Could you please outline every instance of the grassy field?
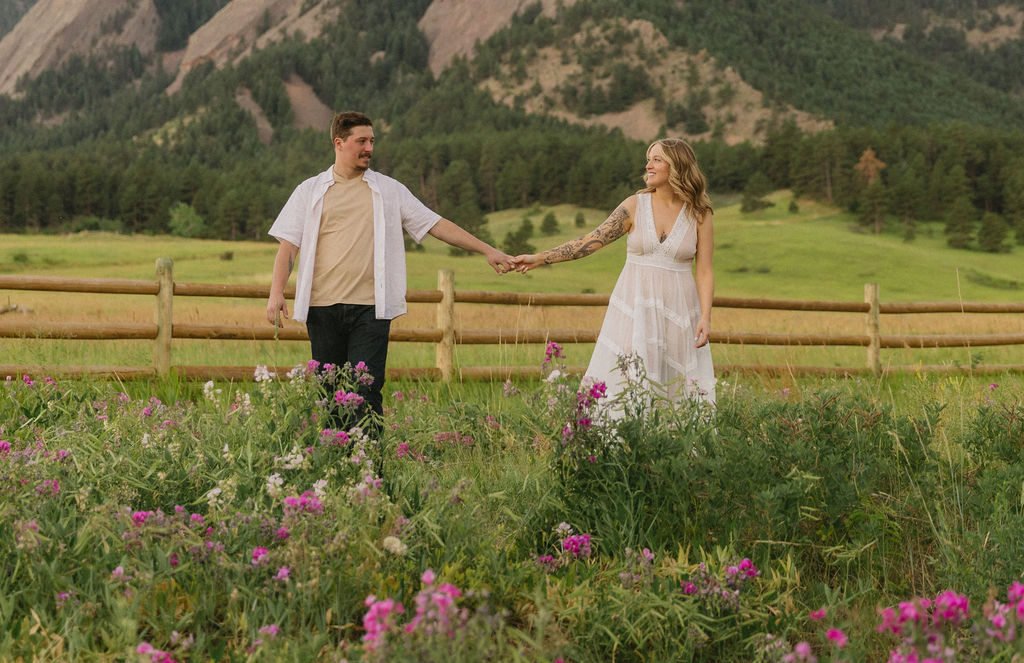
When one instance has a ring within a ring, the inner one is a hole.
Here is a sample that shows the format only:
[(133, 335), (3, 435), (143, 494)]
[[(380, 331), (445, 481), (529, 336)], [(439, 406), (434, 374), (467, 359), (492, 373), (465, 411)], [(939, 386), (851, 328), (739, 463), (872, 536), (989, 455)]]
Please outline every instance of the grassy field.
[[(863, 301), (865, 282), (879, 283), (882, 302), (929, 301), (1020, 301), (1024, 293), (1020, 272), (1021, 249), (998, 255), (948, 249), (940, 228), (926, 225), (912, 243), (895, 234), (871, 235), (855, 232), (852, 216), (811, 201), (801, 201), (798, 213), (788, 212), (790, 193), (784, 191), (773, 194), (774, 207), (746, 216), (728, 199), (715, 213), (716, 294), (721, 296)], [(0, 272), (78, 277), (153, 279), (156, 258), (171, 257), (177, 281), (267, 285), (276, 245), (270, 242), (201, 241), (167, 237), (133, 237), (90, 233), (68, 236), (0, 235)], [(438, 269), (454, 269), (458, 289), (546, 292), (610, 292), (625, 257), (623, 241), (584, 260), (519, 275), (495, 275), (479, 257), (451, 257), (447, 246), (428, 237), (423, 251), (409, 252), (409, 288), (436, 288)], [(51, 321), (152, 321), (154, 305), (149, 297), (0, 291), (0, 305), (19, 305), (30, 312), (7, 314), (8, 319)], [(0, 355), (13, 364), (147, 365), (152, 349), (148, 342), (65, 342), (0, 339)], [(536, 308), (462, 305), (457, 308), (457, 324), (464, 328), (597, 329), (604, 309), (591, 307)], [(801, 333), (864, 333), (860, 314), (768, 312), (718, 308), (714, 313), (713, 329)], [(295, 364), (307, 358), (303, 343), (176, 341), (172, 361), (176, 364)], [(529, 214), (536, 230), (532, 243), (541, 250), (583, 233), (572, 222), (578, 210), (584, 213), (587, 229), (599, 224), (608, 211), (561, 206), (501, 211), (490, 216), (489, 229), (497, 244)], [(718, 364), (863, 366), (865, 353), (859, 348), (802, 348), (716, 345), (714, 355)], [(918, 315), (883, 317), (882, 333), (1024, 333), (1024, 315)], [(883, 363), (894, 365), (936, 364), (973, 365), (1024, 363), (1024, 348), (1008, 347), (883, 352)], [(263, 324), (263, 301), (179, 298), (175, 302), (175, 321)], [(535, 347), (462, 346), (456, 349), (459, 365), (531, 365)], [(434, 347), (427, 344), (394, 344), (391, 366), (432, 366)], [(411, 305), (410, 314), (396, 320), (396, 327), (433, 327), (435, 315), (433, 305)], [(539, 234), (540, 221), (549, 210), (559, 219), (560, 233), (547, 238)], [(579, 356), (589, 356), (589, 346), (579, 346)]]
[[(0, 383), (0, 661), (282, 661), (607, 663), (821, 660), (869, 663), (921, 652), (942, 636), (952, 662), (1010, 661), (1024, 653), (1022, 568), (1022, 384), (982, 384), (967, 378), (902, 376), (881, 380), (821, 380), (794, 387), (722, 383), (713, 421), (687, 403), (653, 405), (640, 394), (629, 394), (627, 416), (609, 425), (573, 379), (563, 375), (505, 390), (500, 384), (390, 384), (385, 423), (377, 440), (324, 428), (327, 401), (315, 378), (210, 385), (166, 379), (125, 384), (46, 377)], [(1005, 613), (1004, 628), (990, 618)]]

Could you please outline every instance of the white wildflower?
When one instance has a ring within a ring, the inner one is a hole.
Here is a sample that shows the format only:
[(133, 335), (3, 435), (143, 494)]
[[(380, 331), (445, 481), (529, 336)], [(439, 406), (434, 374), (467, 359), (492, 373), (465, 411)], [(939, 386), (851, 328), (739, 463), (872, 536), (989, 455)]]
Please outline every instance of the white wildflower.
[(216, 400), (217, 395), (221, 394), (222, 390), (219, 388), (215, 388), (215, 384), (213, 380), (209, 380), (204, 384), (203, 389), (204, 397), (209, 400)]
[(269, 370), (267, 366), (263, 365), (257, 365), (254, 372), (254, 377), (256, 382), (265, 382), (273, 380), (274, 377), (276, 377), (276, 373)]
[(266, 484), (268, 494), (273, 498), (278, 498), (283, 492), (283, 488), (284, 480), (277, 472), (268, 477)]
[(383, 539), (382, 545), (385, 550), (399, 556), (403, 555), (407, 551), (408, 546), (395, 536), (388, 536)]

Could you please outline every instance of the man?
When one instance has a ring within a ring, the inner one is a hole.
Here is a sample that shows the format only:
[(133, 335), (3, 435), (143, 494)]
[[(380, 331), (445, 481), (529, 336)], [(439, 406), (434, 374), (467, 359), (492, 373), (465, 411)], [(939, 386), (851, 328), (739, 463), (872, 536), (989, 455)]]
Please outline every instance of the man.
[(406, 312), (406, 271), (403, 229), (418, 243), (428, 234), (458, 248), (481, 253), (499, 274), (510, 270), (509, 257), (426, 207), (398, 181), (369, 169), (375, 138), (371, 119), (362, 113), (350, 111), (336, 114), (330, 127), (336, 161), (330, 169), (298, 185), (268, 232), (280, 242), (274, 266), (266, 319), (272, 324), (279, 324), (280, 316), (289, 317), (283, 292), (300, 248), (293, 319), (306, 322), (314, 361), (338, 365), (365, 363), (373, 380), (369, 386), (359, 387), (365, 400), (359, 418), (369, 410), (381, 415), (390, 320)]

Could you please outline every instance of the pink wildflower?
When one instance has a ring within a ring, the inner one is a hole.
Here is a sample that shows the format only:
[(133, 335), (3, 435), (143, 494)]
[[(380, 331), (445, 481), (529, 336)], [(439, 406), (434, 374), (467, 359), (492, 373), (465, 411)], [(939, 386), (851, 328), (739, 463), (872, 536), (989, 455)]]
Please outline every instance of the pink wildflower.
[(383, 645), (387, 633), (392, 627), (392, 615), (404, 612), (401, 604), (390, 598), (379, 602), (373, 594), (366, 597), (365, 603), (369, 608), (363, 619), (363, 625), (366, 632), (363, 639), (366, 644), (365, 649), (371, 651)]
[(586, 559), (591, 554), (591, 539), (589, 534), (570, 535), (562, 540), (562, 550), (571, 554), (574, 558), (581, 559)]
[(834, 643), (836, 647), (841, 649), (845, 647), (848, 642), (848, 639), (844, 632), (838, 629), (832, 628), (827, 631), (826, 638)]
[(354, 410), (363, 405), (364, 398), (358, 394), (353, 392), (345, 392), (340, 390), (335, 393), (334, 399), (343, 409)]
[(255, 547), (252, 552), (251, 559), (253, 566), (260, 566), (263, 562), (264, 564), (265, 558), (269, 555), (269, 551), (264, 547)]
[(817, 621), (823, 619), (827, 615), (827, 611), (824, 607), (820, 609), (815, 611), (810, 612), (810, 619)]

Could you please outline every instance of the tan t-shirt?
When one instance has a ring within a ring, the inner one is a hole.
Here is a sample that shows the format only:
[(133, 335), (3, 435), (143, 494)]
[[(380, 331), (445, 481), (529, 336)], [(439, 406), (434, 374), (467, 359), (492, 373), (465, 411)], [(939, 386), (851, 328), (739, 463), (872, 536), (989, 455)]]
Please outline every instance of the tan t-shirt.
[(360, 177), (348, 180), (334, 172), (334, 184), (329, 187), (323, 201), (323, 208), (315, 255), (310, 302), (311, 306), (327, 306), (339, 303), (374, 305), (374, 245), (372, 197), (368, 184)]

